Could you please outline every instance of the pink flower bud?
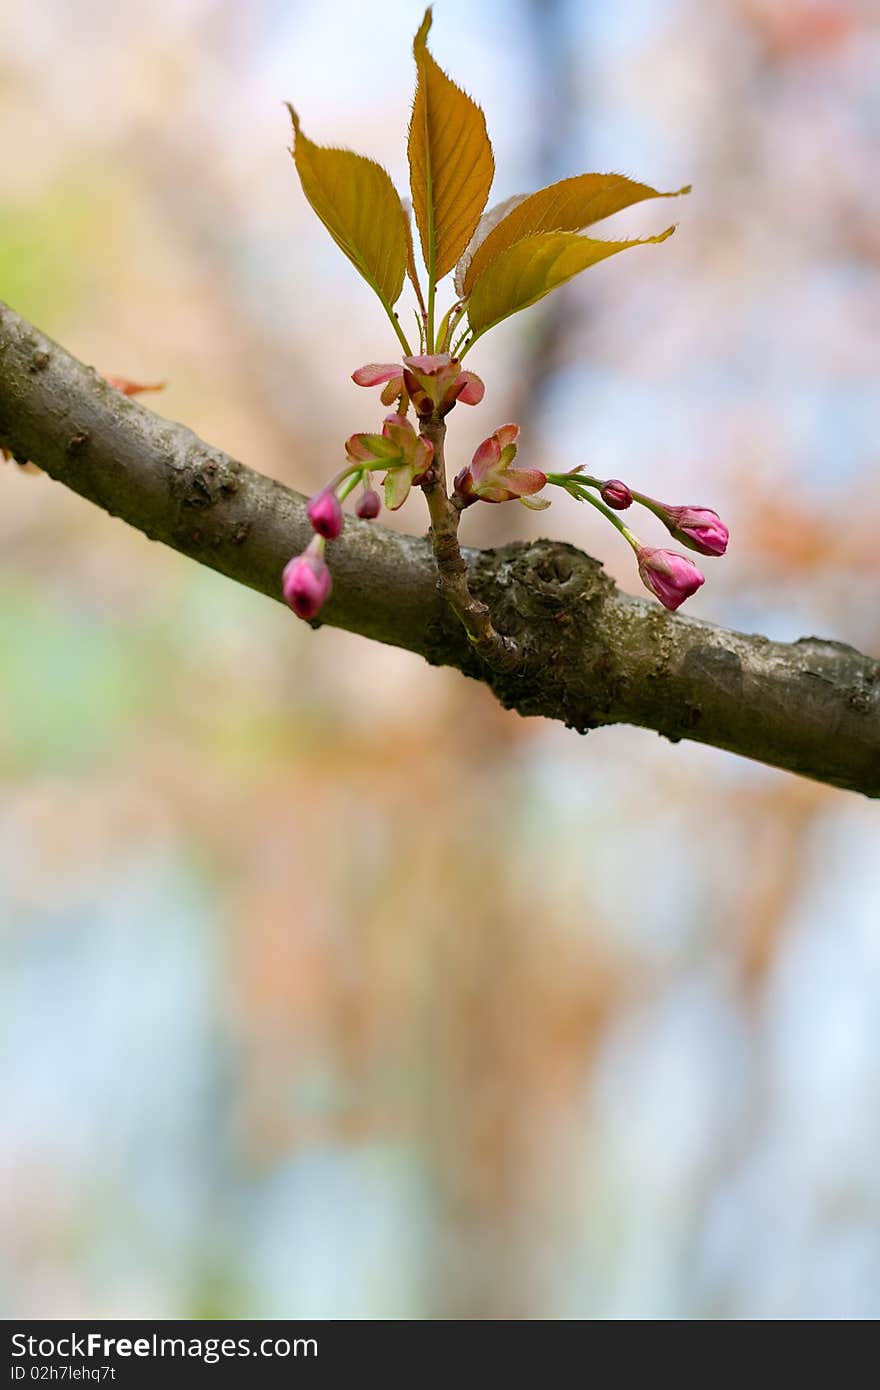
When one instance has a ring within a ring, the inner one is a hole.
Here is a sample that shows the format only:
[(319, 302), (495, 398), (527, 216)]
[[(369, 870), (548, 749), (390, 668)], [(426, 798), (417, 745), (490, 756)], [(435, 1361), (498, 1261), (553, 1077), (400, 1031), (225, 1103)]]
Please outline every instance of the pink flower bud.
[(459, 500), (459, 505), (462, 509), (479, 501), (479, 497), (475, 490), (472, 471), (470, 467), (466, 467), (457, 474), (454, 480), (453, 489)]
[(327, 540), (335, 540), (341, 533), (344, 523), (344, 515), (337, 494), (330, 488), (326, 488), (312, 496), (307, 505), (307, 514), (315, 532)]
[(356, 515), (363, 519), (372, 520), (378, 516), (381, 509), (381, 500), (377, 492), (373, 488), (368, 488), (364, 492), (356, 507)]
[(704, 576), (689, 558), (667, 550), (644, 546), (640, 546), (637, 552), (639, 573), (643, 582), (667, 609), (674, 611), (705, 582)]
[(345, 446), (348, 457), (356, 463), (368, 463), (371, 467), (388, 469), (385, 479), (385, 505), (390, 510), (397, 510), (405, 502), (412, 485), (418, 485), (426, 480), (433, 461), (433, 443), (424, 436), (417, 434), (412, 424), (405, 415), (391, 414), (385, 418), (381, 434), (361, 432), (350, 437)]
[(321, 609), (330, 592), (332, 584), (331, 576), (322, 554), (312, 544), (304, 553), (291, 559), (285, 567), (282, 577), (282, 587), (284, 599), (297, 615), (306, 620), (312, 620)]
[(650, 509), (663, 523), (678, 542), (707, 556), (722, 556), (726, 551), (729, 539), (729, 531), (714, 510), (700, 507), (680, 506), (670, 506), (637, 493), (635, 499)]
[(600, 490), (601, 499), (610, 507), (615, 510), (623, 510), (630, 507), (634, 498), (627, 485), (619, 480), (609, 480), (604, 482)]
[(669, 509), (671, 534), (681, 543), (707, 556), (721, 556), (725, 554), (729, 539), (729, 531), (716, 512), (705, 508), (682, 507)]

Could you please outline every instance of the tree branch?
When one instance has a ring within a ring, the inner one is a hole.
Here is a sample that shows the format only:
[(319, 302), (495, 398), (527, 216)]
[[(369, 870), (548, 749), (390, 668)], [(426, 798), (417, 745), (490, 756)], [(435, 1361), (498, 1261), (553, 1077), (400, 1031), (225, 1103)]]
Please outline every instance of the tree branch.
[(495, 630), (488, 606), (471, 592), (467, 565), (459, 546), (458, 533), (460, 514), (448, 497), (445, 462), (445, 442), (446, 426), (443, 419), (429, 418), (419, 421), (421, 432), (433, 445), (433, 461), (428, 479), (422, 486), (427, 503), (431, 524), (429, 535), (439, 578), (440, 591), (468, 634), (475, 651), (486, 665), (494, 671), (513, 671), (522, 659), (521, 647), (511, 638), (502, 635)]
[[(841, 787), (880, 797), (880, 663), (842, 644), (813, 637), (785, 645), (668, 613), (646, 600), (621, 594), (597, 562), (568, 545), (543, 541), (491, 551), (463, 551), (472, 592), (488, 606), (499, 632), (525, 649), (525, 661), (512, 672), (487, 668), (440, 594), (430, 544), (350, 518), (340, 539), (328, 547), (335, 589), (321, 616), (329, 623), (411, 651), (485, 681), (506, 707), (559, 720), (579, 730), (622, 721), (655, 730), (672, 739), (694, 739)], [(162, 419), (115, 391), (97, 375), (0, 303), (0, 444), (138, 530), (277, 600), (283, 566), (311, 537), (304, 498), (204, 443), (185, 427)]]

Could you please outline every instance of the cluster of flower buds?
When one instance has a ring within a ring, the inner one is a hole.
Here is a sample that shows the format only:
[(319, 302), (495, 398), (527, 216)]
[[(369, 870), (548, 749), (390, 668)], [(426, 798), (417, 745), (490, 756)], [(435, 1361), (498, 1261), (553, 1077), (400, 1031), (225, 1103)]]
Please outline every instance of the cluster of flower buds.
[[(476, 406), (484, 396), (484, 384), (474, 373), (463, 371), (458, 360), (447, 353), (405, 357), (400, 364), (368, 364), (351, 375), (359, 386), (384, 386), (380, 397), (385, 406), (396, 405), (395, 412), (386, 416), (380, 433), (360, 432), (351, 435), (344, 446), (349, 464), (330, 483), (311, 498), (306, 510), (315, 535), (305, 552), (292, 558), (283, 572), (282, 587), (285, 600), (296, 613), (307, 620), (314, 619), (329, 595), (332, 581), (324, 556), (325, 542), (337, 539), (344, 527), (343, 501), (359, 483), (363, 489), (355, 511), (360, 519), (371, 520), (378, 516), (383, 502), (372, 484), (372, 471), (384, 472), (384, 503), (389, 510), (397, 510), (404, 504), (412, 488), (426, 482), (432, 473), (433, 443), (416, 429), (406, 415), (411, 402), (418, 417), (446, 415), (458, 401)], [(544, 485), (543, 474), (536, 486), (526, 482), (525, 475), (520, 480), (524, 494)]]
[(688, 506), (670, 506), (631, 489), (627, 484), (616, 479), (604, 480), (590, 477), (577, 468), (568, 474), (547, 474), (548, 483), (562, 487), (579, 500), (586, 500), (603, 513), (625, 537), (635, 552), (641, 580), (668, 610), (675, 610), (705, 582), (705, 577), (690, 558), (673, 551), (645, 545), (615, 514), (637, 503), (653, 513), (679, 543), (706, 556), (718, 557), (726, 553), (729, 537), (728, 529), (713, 509)]
[(509, 424), (501, 427), (481, 443), (474, 454), (470, 466), (462, 470), (455, 478), (454, 491), (459, 507), (463, 509), (480, 500), (494, 504), (516, 499), (532, 509), (540, 510), (550, 505), (547, 500), (533, 498), (547, 484), (547, 476), (540, 470), (513, 466), (517, 451), (517, 441), (520, 431), (517, 424)]
[(398, 510), (407, 499), (412, 486), (426, 481), (433, 461), (433, 443), (418, 433), (404, 414), (392, 414), (386, 417), (380, 434), (361, 432), (353, 435), (345, 442), (346, 453), (352, 464), (370, 469), (386, 469), (384, 482), (385, 503), (389, 510)]
[(341, 536), (345, 519), (341, 502), (360, 484), (361, 494), (356, 507), (356, 514), (364, 520), (374, 520), (381, 508), (381, 500), (373, 487), (369, 469), (358, 463), (345, 469), (309, 499), (306, 510), (314, 535), (306, 550), (289, 561), (282, 574), (282, 591), (285, 600), (297, 615), (306, 620), (314, 619), (328, 598), (332, 587), (332, 580), (325, 558), (325, 544)]
[(400, 364), (368, 364), (352, 373), (352, 380), (358, 385), (366, 387), (384, 386), (381, 396), (382, 404), (389, 405), (403, 399), (402, 411), (406, 409), (406, 401), (411, 400), (418, 416), (428, 415), (445, 416), (458, 401), (470, 405), (477, 405), (483, 398), (485, 389), (482, 380), (475, 374), (461, 369), (459, 361), (446, 352), (432, 355), (406, 356)]
[[(312, 496), (307, 505), (307, 515), (315, 535), (304, 553), (290, 559), (282, 575), (282, 590), (286, 602), (302, 619), (314, 620), (330, 593), (332, 582), (325, 558), (325, 542), (336, 540), (342, 532), (345, 520), (342, 503), (358, 485), (362, 489), (355, 509), (357, 517), (369, 521), (378, 517), (383, 502), (373, 485), (373, 471), (384, 471), (384, 498), (387, 509), (396, 511), (406, 500), (412, 487), (428, 480), (433, 462), (433, 443), (417, 431), (404, 412), (388, 414), (379, 433), (359, 432), (350, 436), (345, 445), (348, 464), (327, 485)], [(362, 369), (354, 376), (375, 374), (370, 384), (389, 379), (387, 374), (400, 368), (375, 367)], [(437, 372), (438, 401), (444, 401), (451, 388), (449, 373)], [(458, 398), (471, 389), (467, 384), (457, 386)], [(408, 387), (401, 386), (408, 400), (412, 398)]]
[[(411, 403), (419, 419), (443, 417), (458, 401), (476, 405), (485, 393), (482, 381), (472, 373), (461, 371), (459, 360), (447, 353), (405, 357), (401, 363), (369, 364), (352, 373), (355, 384), (382, 388), (382, 403), (397, 407), (385, 419), (380, 433), (357, 432), (345, 442), (348, 465), (308, 502), (307, 513), (315, 535), (304, 553), (293, 558), (284, 569), (282, 585), (285, 600), (301, 618), (314, 619), (329, 596), (332, 581), (324, 556), (326, 542), (337, 540), (344, 526), (343, 500), (360, 484), (362, 491), (355, 511), (360, 518), (372, 521), (381, 511), (381, 499), (372, 484), (373, 471), (384, 472), (384, 502), (389, 511), (401, 508), (413, 487), (427, 483), (432, 475), (434, 449), (431, 440), (414, 427), (407, 415)], [(559, 486), (579, 500), (589, 501), (620, 531), (635, 551), (640, 579), (667, 609), (675, 610), (706, 581), (690, 557), (643, 543), (617, 515), (637, 503), (653, 513), (679, 543), (708, 557), (725, 554), (729, 532), (715, 511), (703, 507), (669, 506), (634, 490), (619, 479), (603, 480), (589, 476), (578, 467), (562, 475), (516, 465), (520, 426), (506, 423), (481, 442), (468, 465), (456, 475), (452, 499), (460, 512), (480, 501), (495, 504), (515, 500), (537, 511), (551, 505), (545, 496), (537, 496), (549, 485)]]

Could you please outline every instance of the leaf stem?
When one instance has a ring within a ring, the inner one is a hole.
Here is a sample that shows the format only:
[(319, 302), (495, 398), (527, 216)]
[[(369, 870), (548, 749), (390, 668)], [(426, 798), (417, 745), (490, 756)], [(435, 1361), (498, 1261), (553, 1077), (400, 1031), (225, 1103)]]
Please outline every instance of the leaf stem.
[(412, 350), (404, 333), (396, 314), (391, 306), (381, 299), (382, 304), (393, 327), (406, 356), (412, 356)]
[[(434, 354), (434, 323), (436, 287), (432, 268), (429, 275), (428, 302), (426, 332), (428, 354)], [(431, 259), (433, 260), (433, 253)]]
[(367, 470), (361, 466), (352, 469), (350, 475), (345, 481), (341, 488), (337, 489), (337, 495), (340, 502), (344, 501), (362, 480), (364, 474)]
[(462, 349), (455, 354), (461, 361), (482, 335), (482, 331), (474, 334), (467, 339), (471, 331), (468, 327), (463, 338), (459, 340), (458, 347)]
[(426, 182), (428, 233), (427, 237), (428, 249), (426, 268), (428, 279), (427, 320), (426, 324), (427, 354), (433, 354), (435, 350), (434, 323), (436, 287), (436, 243), (435, 214), (433, 196), (433, 182), (430, 155), (430, 146), (427, 128), (427, 99), (425, 103), (426, 119)]
[[(623, 536), (635, 551), (639, 550), (642, 543), (612, 509), (608, 508), (602, 501), (592, 495), (587, 488), (596, 484), (596, 480), (577, 474), (561, 474), (547, 473), (547, 484), (558, 485), (578, 500), (585, 500), (604, 515)], [(579, 481), (583, 486), (578, 486)]]

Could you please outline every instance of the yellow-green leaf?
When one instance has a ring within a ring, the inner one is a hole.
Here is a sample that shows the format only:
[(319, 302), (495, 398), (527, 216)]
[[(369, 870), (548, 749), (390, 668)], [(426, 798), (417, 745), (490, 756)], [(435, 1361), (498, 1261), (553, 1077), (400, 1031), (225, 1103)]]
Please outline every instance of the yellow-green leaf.
[(579, 231), (629, 206), (647, 199), (677, 197), (690, 191), (690, 185), (667, 194), (621, 175), (591, 173), (565, 179), (524, 198), (513, 200), (513, 207), (499, 220), (487, 226), (484, 236), (468, 249), (470, 259), (461, 278), (463, 295), (469, 294), (480, 275), (511, 246), (521, 239), (541, 232), (562, 231)]
[(430, 277), (437, 280), (451, 270), (470, 240), (488, 198), (494, 173), (494, 160), (482, 110), (446, 76), (427, 49), (427, 36), (431, 23), (430, 7), (415, 38), (414, 49), (418, 76), (408, 142), (412, 198), (425, 263)]
[(390, 469), (386, 474), (384, 481), (385, 503), (388, 510), (396, 512), (406, 501), (412, 486), (412, 470), (404, 464)]
[(519, 194), (510, 197), (494, 205), (483, 213), (467, 246), (456, 266), (454, 278), (454, 289), (460, 300), (465, 298), (467, 293), (465, 286), (469, 268), (478, 248), (501, 220), (507, 217), (510, 212), (531, 195)]
[(305, 196), (337, 244), (374, 290), (389, 312), (401, 294), (407, 261), (407, 229), (401, 201), (387, 172), (376, 162), (347, 150), (318, 146), (305, 137), (294, 109), (289, 107), (295, 134), (293, 156)]
[(572, 232), (541, 233), (524, 238), (510, 247), (482, 273), (474, 285), (468, 304), (468, 320), (474, 335), (478, 336), (511, 315), (529, 306), (588, 267), (633, 246), (662, 242), (674, 232), (672, 225), (656, 237), (612, 242), (588, 238)]

